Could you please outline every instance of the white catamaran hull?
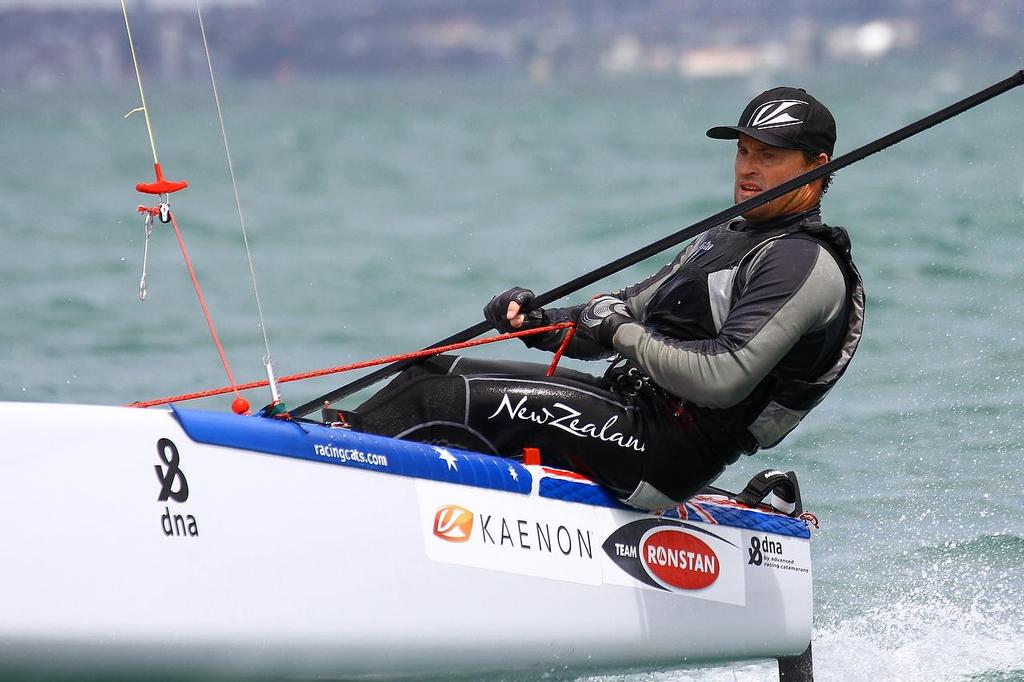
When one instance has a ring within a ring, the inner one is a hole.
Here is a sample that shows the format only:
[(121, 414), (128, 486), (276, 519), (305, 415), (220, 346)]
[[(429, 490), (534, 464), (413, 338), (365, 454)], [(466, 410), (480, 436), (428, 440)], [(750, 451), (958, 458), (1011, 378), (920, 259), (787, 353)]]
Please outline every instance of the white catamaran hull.
[(366, 676), (644, 664), (794, 655), (804, 651), (811, 637), (810, 547), (804, 522), (720, 499), (700, 498), (672, 519), (623, 509), (600, 488), (574, 475), (497, 458), (294, 422), (193, 411), (160, 411), (107, 407), (0, 403), (0, 669), (33, 668), (257, 671), (262, 674)]

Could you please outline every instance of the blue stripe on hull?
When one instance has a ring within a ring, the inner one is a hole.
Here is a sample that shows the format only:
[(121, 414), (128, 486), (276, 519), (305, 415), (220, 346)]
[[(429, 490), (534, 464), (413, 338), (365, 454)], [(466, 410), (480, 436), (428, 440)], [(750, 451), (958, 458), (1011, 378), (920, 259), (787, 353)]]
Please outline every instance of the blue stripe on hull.
[(188, 436), (197, 442), (419, 478), (524, 494), (528, 494), (532, 486), (532, 476), (528, 469), (511, 460), (480, 454), (327, 427), (319, 424), (194, 410), (173, 409), (174, 414)]

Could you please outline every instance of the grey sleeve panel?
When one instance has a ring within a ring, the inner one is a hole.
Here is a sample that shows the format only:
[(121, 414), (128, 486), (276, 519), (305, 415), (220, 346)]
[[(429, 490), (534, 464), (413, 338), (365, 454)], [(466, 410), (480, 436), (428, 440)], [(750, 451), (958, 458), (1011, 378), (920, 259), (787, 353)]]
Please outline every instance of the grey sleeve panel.
[(661, 336), (638, 323), (622, 325), (615, 334), (614, 345), (621, 353), (635, 361), (658, 385), (679, 397), (707, 407), (722, 408), (733, 406), (746, 397), (777, 364), (804, 334), (821, 328), (841, 313), (846, 297), (846, 287), (842, 272), (834, 259), (823, 247), (809, 240), (792, 239), (771, 241), (747, 271), (735, 301), (717, 336), (710, 339), (684, 341)]
[(712, 316), (712, 321), (716, 330), (720, 332), (731, 308), (732, 293), (737, 268), (731, 268), (710, 273), (707, 278), (709, 299)]

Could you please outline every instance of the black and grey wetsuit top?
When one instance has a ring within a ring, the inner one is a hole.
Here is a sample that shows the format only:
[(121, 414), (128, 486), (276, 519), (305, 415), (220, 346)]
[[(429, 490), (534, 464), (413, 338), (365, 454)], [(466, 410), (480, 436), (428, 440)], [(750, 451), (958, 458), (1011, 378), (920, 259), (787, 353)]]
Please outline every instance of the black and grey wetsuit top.
[[(664, 390), (681, 400), (698, 423), (735, 437), (733, 443), (723, 443), (727, 460), (779, 443), (826, 394), (846, 368), (860, 340), (864, 313), (863, 283), (850, 257), (850, 244), (845, 229), (823, 226), (818, 209), (759, 224), (738, 220), (710, 230), (690, 243), (674, 260), (651, 277), (613, 294), (625, 301), (637, 322), (619, 326), (613, 340), (615, 350), (634, 364)], [(566, 351), (573, 357), (596, 359), (609, 356), (609, 350), (575, 338)], [(546, 311), (547, 320), (576, 319), (581, 306)], [(529, 345), (555, 350), (562, 333), (548, 335)]]

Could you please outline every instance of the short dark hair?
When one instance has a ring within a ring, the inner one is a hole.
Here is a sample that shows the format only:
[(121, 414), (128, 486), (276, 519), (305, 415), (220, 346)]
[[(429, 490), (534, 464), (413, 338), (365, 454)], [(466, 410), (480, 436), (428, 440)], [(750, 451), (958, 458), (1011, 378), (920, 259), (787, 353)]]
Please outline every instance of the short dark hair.
[[(822, 152), (814, 152), (806, 150), (801, 150), (807, 163), (813, 163)], [(822, 178), (822, 196), (826, 193), (831, 184), (834, 174), (828, 174)]]

